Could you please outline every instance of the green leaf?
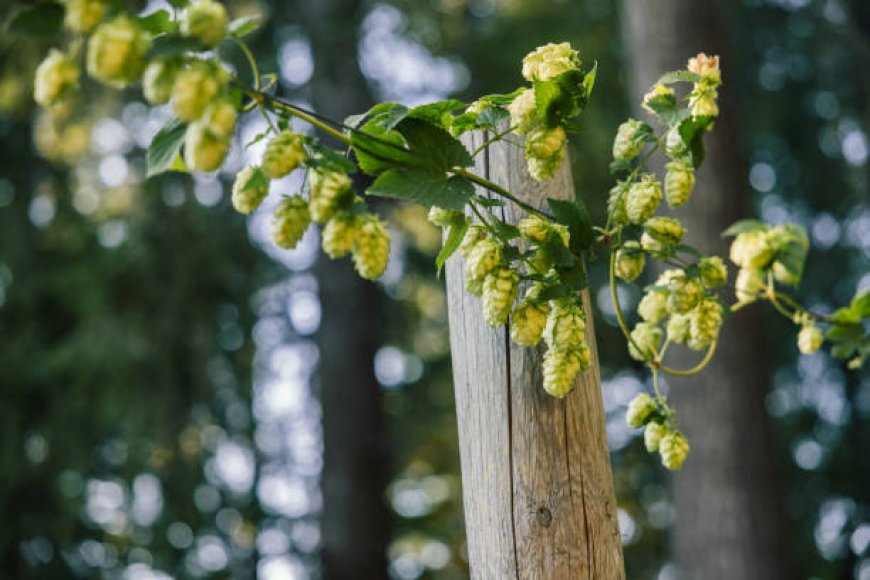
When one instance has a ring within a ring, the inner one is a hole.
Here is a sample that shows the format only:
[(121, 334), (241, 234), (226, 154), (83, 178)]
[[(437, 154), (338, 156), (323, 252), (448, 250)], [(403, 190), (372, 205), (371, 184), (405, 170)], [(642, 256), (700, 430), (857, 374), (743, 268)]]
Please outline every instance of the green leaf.
[(473, 164), (472, 158), (462, 143), (440, 127), (419, 119), (405, 118), (396, 128), (404, 137), (408, 145), (409, 150), (416, 158), (413, 164), (437, 172), (443, 172), (456, 167), (466, 167)]
[(311, 147), (315, 154), (306, 158), (305, 165), (312, 168), (322, 168), (329, 171), (334, 171), (344, 173), (352, 173), (356, 171), (356, 165), (349, 159), (337, 151), (317, 141), (311, 143)]
[(596, 60), (594, 64), (592, 69), (585, 75), (583, 83), (585, 90), (585, 96), (587, 101), (590, 98), (597, 76), (598, 65)]
[(579, 253), (587, 251), (591, 246), (594, 239), (594, 234), (590, 217), (582, 201), (578, 200), (571, 201), (548, 198), (547, 201), (556, 221), (567, 226), (570, 234), (570, 246), (573, 251)]
[(174, 31), (178, 25), (172, 18), (169, 12), (165, 10), (159, 10), (145, 16), (137, 17), (136, 20), (141, 27), (153, 35), (157, 35)]
[(761, 221), (753, 219), (744, 219), (733, 224), (721, 234), (724, 237), (729, 237), (754, 231), (759, 231), (767, 229), (767, 225)]
[(613, 160), (609, 165), (609, 170), (612, 175), (617, 175), (625, 173), (631, 170), (633, 166), (632, 161), (623, 159), (619, 159), (617, 160)]
[(54, 2), (46, 2), (18, 10), (7, 22), (5, 28), (9, 32), (47, 39), (55, 36), (61, 32), (64, 18), (64, 9), (62, 5)]
[(371, 195), (404, 199), (418, 203), (425, 206), (436, 206), (448, 209), (462, 209), (474, 192), (473, 185), (467, 179), (457, 176), (447, 177), (446, 175), (418, 169), (403, 169), (386, 170), (368, 189), (367, 193)]
[(573, 292), (570, 286), (566, 284), (558, 284), (556, 285), (545, 286), (538, 294), (537, 299), (542, 302), (550, 300), (554, 300), (571, 296)]
[(467, 107), (466, 103), (456, 100), (442, 100), (415, 107), (410, 110), (408, 114), (409, 117), (423, 120), (436, 125), (443, 127), (443, 119), (444, 115)]
[(685, 70), (680, 70), (678, 71), (673, 71), (663, 74), (659, 79), (656, 84), (672, 84), (676, 82), (688, 82), (697, 83), (702, 77), (696, 73)]
[(475, 202), (479, 205), (483, 207), (489, 208), (496, 207), (503, 207), (505, 204), (503, 200), (497, 198), (493, 198), (487, 197), (480, 195), (474, 195), (473, 198)]
[(498, 107), (488, 107), (478, 115), (476, 121), (478, 126), (488, 127), (496, 130), (499, 124), (510, 117), (510, 113), (505, 109)]
[(149, 60), (159, 57), (166, 57), (182, 55), (187, 52), (201, 52), (207, 49), (198, 38), (192, 37), (183, 37), (172, 34), (165, 34), (155, 38), (149, 50), (144, 57)]
[(498, 105), (506, 105), (511, 103), (519, 95), (526, 90), (526, 87), (520, 87), (510, 93), (502, 94), (493, 94), (482, 96), (478, 100)]
[(227, 28), (227, 32), (232, 36), (239, 38), (246, 36), (256, 31), (260, 27), (261, 23), (260, 17), (256, 15), (250, 15), (248, 16), (240, 17), (230, 22)]
[(190, 4), (189, 0), (168, 0), (168, 3), (174, 7), (180, 9), (184, 8)]
[(491, 221), (491, 224), (497, 235), (502, 241), (509, 242), (521, 236), (520, 230), (515, 226), (506, 223), (496, 218)]
[(697, 258), (702, 258), (702, 253), (698, 249), (693, 246), (686, 244), (679, 244), (674, 247), (675, 252), (687, 253)]
[(464, 219), (458, 224), (454, 224), (449, 227), (446, 239), (439, 253), (436, 258), (436, 265), (439, 277), (444, 265), (451, 255), (452, 256), (460, 246), (463, 239), (468, 228), (468, 221)]
[(862, 292), (859, 292), (853, 299), (849, 308), (853, 312), (857, 315), (859, 319), (862, 319), (870, 317), (870, 290), (866, 290)]
[(575, 256), (572, 265), (566, 268), (557, 268), (560, 274), (560, 279), (574, 291), (580, 291), (588, 288), (588, 279), (585, 268), (582, 261)]
[(186, 124), (174, 117), (155, 135), (148, 149), (146, 157), (146, 178), (171, 170), (174, 162), (180, 151), (184, 139)]
[(359, 130), (350, 133), (351, 143), (360, 167), (363, 171), (371, 175), (378, 175), (389, 169), (399, 166), (415, 165), (415, 157), (405, 149), (405, 142), (401, 134), (386, 129), (374, 119), (370, 119)]
[[(384, 113), (389, 113), (394, 110), (407, 111), (406, 107), (397, 103), (388, 102), (384, 103), (379, 103), (375, 105), (367, 111), (361, 114), (353, 115), (346, 117), (343, 124), (353, 128), (358, 128), (365, 121), (369, 119), (377, 119), (382, 117)], [(375, 123), (379, 125), (384, 123)]]
[(679, 132), (684, 142), (688, 147), (691, 157), (693, 166), (697, 169), (703, 161), (705, 154), (703, 139), (706, 129), (713, 123), (714, 117), (702, 116), (700, 117), (690, 117), (682, 121), (679, 126)]

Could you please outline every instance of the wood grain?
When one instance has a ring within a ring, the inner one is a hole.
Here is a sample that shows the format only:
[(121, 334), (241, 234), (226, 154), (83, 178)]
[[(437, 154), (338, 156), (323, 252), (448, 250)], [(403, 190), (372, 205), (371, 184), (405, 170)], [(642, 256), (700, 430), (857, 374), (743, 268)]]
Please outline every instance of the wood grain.
[[(482, 319), (480, 300), (465, 292), (462, 258), (456, 255), (446, 263), (452, 356), (460, 443), (465, 515), (472, 578), (486, 579), (624, 579), (624, 571), (604, 418), (599, 369), (588, 292), (584, 294), (588, 337), (594, 354), (591, 369), (579, 377), (576, 389), (562, 401), (542, 391), (542, 348), (526, 349), (509, 342), (509, 326), (492, 330)], [(574, 196), (569, 164), (564, 162), (556, 176), (544, 184), (536, 183), (527, 173), (521, 147), (502, 142), (478, 157), (475, 171), (504, 186), (533, 206), (544, 208), (548, 197), (566, 199)], [(512, 224), (525, 214), (511, 204), (498, 211)], [(467, 136), (464, 143), (472, 149), (486, 137), (478, 134)]]

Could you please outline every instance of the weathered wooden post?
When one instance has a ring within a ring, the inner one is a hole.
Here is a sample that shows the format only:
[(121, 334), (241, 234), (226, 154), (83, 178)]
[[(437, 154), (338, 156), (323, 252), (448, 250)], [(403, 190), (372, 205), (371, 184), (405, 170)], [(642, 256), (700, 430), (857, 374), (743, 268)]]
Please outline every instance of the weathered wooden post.
[[(588, 293), (583, 297), (593, 361), (589, 370), (580, 376), (575, 390), (565, 399), (555, 399), (542, 391), (542, 349), (526, 349), (510, 342), (508, 328), (494, 329), (485, 324), (478, 299), (465, 292), (462, 258), (457, 253), (446, 264), (452, 352), (468, 547), (472, 578), (485, 580), (518, 579), (617, 579), (625, 577), (606, 434), (598, 362)], [(476, 172), (514, 192), (532, 206), (544, 208), (548, 197), (565, 199), (574, 196), (569, 164), (565, 162), (554, 178), (543, 184), (534, 181), (526, 171), (522, 148), (502, 141), (477, 157)], [(515, 223), (522, 215), (515, 206), (502, 208), (506, 222)], [(472, 150), (486, 139), (484, 134), (472, 134), (464, 142)]]

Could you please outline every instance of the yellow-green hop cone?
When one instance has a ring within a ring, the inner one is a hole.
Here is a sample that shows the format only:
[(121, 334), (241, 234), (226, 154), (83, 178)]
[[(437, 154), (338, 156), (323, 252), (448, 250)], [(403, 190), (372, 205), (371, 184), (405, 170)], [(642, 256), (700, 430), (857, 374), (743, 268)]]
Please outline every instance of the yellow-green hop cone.
[(120, 16), (110, 21), (102, 24), (95, 30), (88, 43), (87, 58), (87, 71), (92, 78), (115, 87), (122, 88), (138, 80), (144, 68), (144, 55), (151, 45), (151, 36), (128, 17)]
[(710, 56), (702, 52), (689, 59), (687, 65), (687, 70), (702, 76), (701, 83), (710, 86), (718, 86), (721, 82), (721, 71), (719, 67), (719, 56), (715, 55)]
[(481, 297), (483, 293), (483, 286), (485, 278), (477, 278), (469, 275), (469, 274), (466, 270), (465, 287), (467, 292), (472, 296)]
[(626, 203), (627, 193), (630, 185), (625, 183), (620, 183), (610, 189), (607, 204), (607, 209), (612, 221), (616, 225), (627, 225), (629, 222), (626, 210)]
[(213, 47), (219, 44), (224, 38), (228, 21), (227, 15), (223, 4), (210, 0), (199, 0), (189, 5), (182, 14), (180, 26), (181, 33), (185, 36), (199, 38), (206, 47)]
[(639, 428), (643, 426), (653, 417), (659, 413), (659, 407), (656, 401), (647, 393), (638, 393), (632, 400), (627, 407), (626, 416), (626, 421), (629, 427), (634, 428)]
[(167, 103), (172, 96), (176, 77), (179, 69), (176, 62), (168, 59), (158, 59), (149, 63), (146, 67), (143, 74), (142, 83), (143, 94), (146, 100), (153, 105), (159, 105)]
[(537, 181), (542, 182), (547, 180), (553, 177), (560, 166), (565, 156), (565, 149), (563, 148), (558, 154), (552, 157), (542, 158), (527, 158), (527, 169), (530, 175)]
[(784, 261), (777, 260), (773, 262), (771, 269), (777, 282), (793, 286), (797, 285), (803, 273), (804, 264), (809, 246), (806, 230), (802, 227), (795, 224), (781, 224), (771, 229), (769, 233), (770, 243), (778, 253), (786, 254), (789, 258), (787, 266)]
[(717, 105), (718, 92), (714, 89), (704, 88), (699, 85), (695, 85), (695, 89), (691, 94), (689, 100), (689, 105), (692, 116), (697, 117), (704, 116), (717, 117), (719, 113), (718, 103)]
[(744, 305), (754, 302), (765, 289), (766, 285), (763, 272), (759, 270), (750, 268), (741, 268), (738, 272), (735, 282), (735, 292), (739, 303)]
[(512, 314), (510, 330), (513, 341), (521, 346), (535, 346), (540, 342), (546, 324), (549, 311), (548, 303), (541, 302), (535, 302), (526, 298), (517, 305)]
[(368, 215), (363, 219), (358, 232), (357, 241), (353, 251), (354, 266), (361, 277), (371, 280), (378, 278), (385, 272), (388, 263), (390, 246), (390, 237), (384, 225), (376, 215)]
[(65, 9), (64, 24), (67, 29), (73, 32), (80, 33), (85, 33), (90, 31), (95, 27), (102, 22), (105, 15), (106, 7), (103, 0), (67, 0), (65, 4)]
[(549, 394), (558, 398), (565, 398), (574, 388), (577, 376), (589, 366), (591, 358), (589, 347), (584, 343), (580, 348), (569, 350), (555, 349), (551, 348), (545, 353), (542, 368), (544, 377), (543, 384), (544, 390)]
[(322, 249), (332, 259), (343, 257), (351, 252), (357, 240), (357, 236), (359, 231), (358, 222), (358, 217), (347, 212), (340, 212), (328, 221), (322, 231)]
[(239, 213), (248, 214), (254, 211), (262, 202), (268, 194), (270, 184), (268, 180), (257, 167), (249, 166), (242, 170), (238, 173), (232, 187), (232, 192), (231, 201), (233, 206)]
[(663, 466), (672, 471), (679, 470), (684, 462), (690, 449), (688, 442), (684, 435), (678, 431), (671, 431), (662, 437), (659, 443), (659, 450)]
[(473, 224), (468, 227), (457, 251), (463, 258), (467, 259), (475, 246), (481, 241), (488, 238), (489, 234), (484, 227), (478, 224)]
[(635, 327), (630, 334), (632, 341), (629, 342), (629, 355), (636, 360), (643, 361), (651, 360), (656, 354), (661, 344), (663, 336), (662, 329), (653, 323), (645, 322), (640, 322)]
[(517, 226), (523, 238), (535, 244), (542, 244), (546, 242), (550, 232), (556, 232), (561, 238), (563, 243), (566, 247), (569, 245), (570, 235), (567, 227), (562, 224), (552, 223), (536, 214), (532, 214), (520, 220)]
[(203, 127), (192, 123), (187, 129), (185, 134), (184, 159), (187, 166), (193, 171), (208, 172), (216, 171), (222, 164), (227, 154), (230, 143), (227, 139), (216, 136)]
[(638, 278), (643, 271), (645, 264), (645, 256), (639, 244), (633, 241), (629, 241), (624, 244), (624, 246), (617, 251), (615, 259), (615, 272), (618, 277), (626, 281), (632, 281)]
[(703, 350), (708, 348), (718, 337), (722, 325), (723, 315), (722, 307), (717, 300), (708, 297), (704, 299), (689, 313), (690, 331), (688, 344), (691, 349), (698, 350)]
[(824, 335), (814, 324), (809, 324), (803, 326), (798, 335), (797, 341), (800, 352), (806, 355), (813, 354), (818, 351), (824, 341)]
[(697, 280), (683, 276), (670, 279), (669, 286), (668, 311), (672, 313), (687, 313), (696, 306), (703, 295), (703, 291)]
[(228, 100), (218, 100), (207, 108), (198, 122), (207, 126), (210, 131), (217, 136), (222, 138), (229, 139), (233, 136), (238, 116), (238, 112), (235, 106)]
[(641, 248), (648, 253), (654, 258), (661, 260), (667, 259), (674, 251), (674, 247), (673, 246), (653, 237), (646, 232), (643, 232), (641, 236), (640, 243)]
[(614, 141), (612, 149), (613, 158), (617, 160), (630, 160), (637, 156), (643, 146), (643, 142), (636, 138), (638, 131), (643, 125), (641, 122), (635, 119), (628, 119), (619, 126)]
[(668, 337), (673, 343), (684, 344), (690, 340), (691, 332), (691, 313), (687, 314), (675, 314), (671, 315), (667, 322), (666, 328)]
[(650, 422), (646, 427), (644, 431), (644, 442), (646, 450), (651, 453), (657, 452), (659, 449), (660, 443), (662, 439), (668, 432), (667, 426), (658, 422)]
[(186, 68), (176, 73), (171, 95), (172, 107), (176, 116), (183, 121), (192, 122), (198, 119), (215, 99), (223, 88), (222, 75), (216, 67), (202, 61), (196, 61)]
[(474, 247), (469, 251), (465, 266), (467, 279), (482, 280), (497, 267), (502, 263), (502, 251), (501, 246), (498, 242), (491, 238), (486, 238), (476, 243)]
[(78, 86), (81, 72), (79, 66), (64, 53), (56, 49), (52, 49), (49, 54), (36, 69), (34, 85), (34, 100), (43, 107), (49, 107), (61, 101)]
[(311, 222), (307, 201), (299, 194), (291, 196), (285, 196), (276, 208), (273, 217), (273, 227), (272, 234), (275, 244), (284, 249), (291, 249), (295, 248), (304, 235)]
[(678, 158), (683, 156), (687, 151), (686, 145), (679, 131), (679, 127), (673, 127), (668, 132), (665, 139), (665, 150), (667, 155), (672, 158)]
[(646, 292), (638, 304), (637, 311), (640, 317), (646, 322), (657, 323), (663, 320), (668, 315), (668, 292), (663, 290), (651, 290)]
[(562, 127), (558, 126), (553, 128), (547, 128), (541, 127), (536, 129), (529, 133), (525, 143), (525, 147), (526, 155), (531, 158), (550, 158), (561, 154), (566, 142), (567, 137), (565, 131)]
[(641, 224), (651, 218), (655, 213), (659, 205), (662, 198), (662, 191), (660, 185), (653, 175), (647, 175), (641, 181), (633, 183), (628, 191), (625, 201), (625, 208), (627, 217), (632, 223)]
[(544, 81), (551, 80), (562, 74), (579, 68), (581, 62), (577, 53), (568, 42), (558, 44), (550, 43), (540, 47), (531, 52), (523, 59), (522, 68), (522, 74), (527, 81)]
[(677, 220), (673, 218), (660, 216), (651, 218), (643, 224), (644, 231), (651, 237), (668, 245), (674, 245), (679, 244), (683, 237), (685, 230), (681, 223)]
[(526, 89), (521, 93), (508, 105), (508, 109), (511, 119), (511, 126), (514, 127), (514, 133), (518, 135), (524, 134), (537, 124), (538, 120), (534, 89)]
[(436, 226), (443, 227), (448, 227), (458, 222), (463, 214), (462, 210), (450, 210), (436, 206), (432, 206), (429, 210), (428, 215), (428, 221)]
[(351, 195), (351, 187), (352, 183), (350, 177), (344, 173), (334, 171), (320, 172), (312, 169), (309, 173), (310, 193), (311, 201), (310, 206), (312, 218), (317, 223), (325, 223), (334, 216), (340, 204), (344, 198)]
[(548, 236), (550, 229), (550, 225), (546, 220), (535, 214), (522, 218), (518, 223), (517, 226), (523, 238), (529, 241), (537, 244), (541, 244), (545, 242)]
[(700, 278), (705, 287), (710, 288), (715, 288), (723, 285), (727, 281), (728, 273), (726, 265), (720, 257), (716, 256), (702, 258), (698, 264), (700, 274)]
[(484, 319), (489, 326), (497, 327), (505, 324), (517, 294), (519, 280), (519, 276), (508, 268), (498, 268), (485, 277), (483, 287), (483, 309)]
[(771, 237), (768, 230), (757, 230), (743, 233), (736, 236), (730, 247), (730, 258), (732, 262), (742, 268), (757, 269), (767, 268), (774, 256), (776, 249), (771, 243)]
[[(262, 164), (264, 173), (271, 179), (278, 179), (287, 175), (301, 165), (307, 157), (304, 145), (305, 140), (304, 136), (289, 130), (283, 130), (269, 142), (264, 153)], [(311, 189), (315, 188), (314, 182)]]
[(551, 301), (551, 306), (544, 332), (544, 339), (550, 349), (564, 350), (579, 349), (586, 345), (585, 334), (586, 326), (584, 313), (580, 304), (571, 298), (563, 298)]
[(673, 161), (666, 165), (667, 169), (664, 182), (666, 199), (670, 207), (674, 208), (682, 206), (689, 200), (694, 189), (696, 179), (694, 171), (691, 165), (683, 161)]

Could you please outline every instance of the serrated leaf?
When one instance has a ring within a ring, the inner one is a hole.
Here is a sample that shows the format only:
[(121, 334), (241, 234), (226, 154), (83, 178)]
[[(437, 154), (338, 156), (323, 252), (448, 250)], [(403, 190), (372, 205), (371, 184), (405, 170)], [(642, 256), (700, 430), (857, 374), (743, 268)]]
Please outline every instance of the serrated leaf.
[(767, 225), (763, 222), (755, 219), (744, 219), (733, 224), (720, 235), (723, 237), (729, 237), (754, 231), (758, 231), (767, 229)]
[(407, 110), (407, 108), (397, 103), (387, 102), (385, 103), (378, 103), (365, 112), (360, 114), (352, 115), (346, 117), (343, 124), (356, 129), (365, 121), (371, 118), (375, 118), (394, 109)]
[(587, 100), (590, 98), (597, 76), (598, 65), (596, 60), (591, 70), (585, 75), (583, 83), (585, 90), (585, 96)]
[(690, 154), (693, 167), (697, 169), (703, 161), (705, 154), (703, 139), (706, 129), (710, 126), (714, 119), (713, 117), (705, 116), (699, 117), (690, 117), (680, 122), (679, 131), (683, 141), (688, 147)]
[(443, 121), (444, 115), (467, 107), (466, 103), (456, 100), (451, 100), (438, 101), (418, 106), (411, 109), (408, 114), (409, 117), (424, 120), (430, 123), (443, 127)]
[(404, 199), (426, 206), (436, 206), (448, 209), (462, 209), (470, 198), (474, 191), (473, 185), (466, 179), (459, 176), (446, 177), (446, 175), (424, 170), (403, 168), (386, 171), (368, 188), (367, 193), (371, 195)]
[(466, 167), (473, 164), (472, 158), (462, 143), (440, 127), (419, 119), (406, 118), (395, 128), (404, 137), (410, 151), (416, 159), (414, 165), (426, 168), (436, 172), (444, 172), (456, 167)]
[(454, 254), (461, 244), (462, 241), (468, 228), (468, 222), (464, 218), (461, 223), (451, 225), (448, 229), (447, 236), (440, 251), (435, 260), (438, 275), (440, 276), (441, 270), (448, 259)]
[(478, 115), (476, 121), (479, 126), (488, 127), (496, 130), (499, 124), (510, 117), (510, 113), (505, 109), (498, 107), (488, 107)]
[(187, 52), (201, 52), (207, 49), (199, 39), (194, 37), (183, 37), (172, 34), (157, 36), (153, 41), (152, 46), (146, 54), (146, 59), (149, 60), (159, 57), (168, 57), (181, 55)]
[(693, 246), (686, 244), (679, 244), (674, 247), (674, 250), (677, 252), (686, 253), (698, 258), (702, 257), (702, 253), (698, 249)]
[(318, 141), (314, 141), (311, 146), (315, 154), (306, 158), (305, 165), (312, 168), (321, 168), (330, 171), (334, 171), (344, 173), (352, 173), (356, 171), (356, 165), (349, 159), (340, 153), (330, 147), (324, 145)]
[(858, 293), (853, 299), (850, 305), (850, 310), (856, 314), (858, 318), (863, 320), (865, 318), (870, 317), (870, 291), (865, 290), (865, 291)]
[(47, 2), (20, 9), (7, 22), (5, 28), (9, 32), (38, 37), (46, 39), (53, 37), (60, 33), (63, 25), (64, 9), (62, 5), (52, 2)]
[(159, 10), (150, 14), (136, 18), (137, 23), (145, 30), (155, 36), (161, 34), (170, 32), (176, 29), (178, 25), (172, 18), (169, 12), (165, 10)]
[(171, 170), (174, 162), (180, 151), (184, 138), (187, 125), (179, 119), (173, 117), (155, 136), (148, 149), (146, 157), (146, 178)]
[(548, 198), (547, 201), (556, 221), (567, 226), (570, 234), (570, 247), (574, 252), (581, 253), (588, 250), (594, 239), (594, 235), (590, 215), (580, 200), (569, 201)]
[(491, 221), (491, 225), (500, 239), (506, 242), (510, 242), (510, 241), (520, 237), (520, 230), (515, 226), (506, 223), (496, 218)]
[(493, 94), (482, 96), (478, 100), (498, 105), (506, 105), (511, 103), (519, 95), (526, 90), (526, 87), (520, 87), (510, 93), (502, 94)]
[(238, 18), (230, 22), (227, 28), (227, 32), (232, 36), (239, 38), (246, 36), (256, 31), (261, 26), (261, 20), (259, 16), (255, 15), (251, 15)]
[(617, 160), (613, 160), (609, 165), (609, 170), (612, 175), (616, 175), (620, 174), (625, 173), (631, 170), (633, 166), (631, 160), (619, 159)]
[(395, 131), (386, 130), (376, 119), (370, 119), (359, 130), (350, 133), (351, 143), (357, 158), (360, 168), (369, 175), (378, 175), (391, 168), (405, 166), (414, 165), (415, 159), (413, 155), (405, 149), (405, 143), (402, 135)]
[(678, 70), (665, 73), (659, 79), (656, 84), (672, 84), (676, 82), (689, 82), (696, 83), (701, 80), (701, 76), (696, 73), (685, 70)]
[(555, 285), (546, 286), (538, 293), (537, 300), (542, 302), (545, 301), (554, 300), (567, 297), (573, 294), (571, 287), (565, 284), (557, 284)]

